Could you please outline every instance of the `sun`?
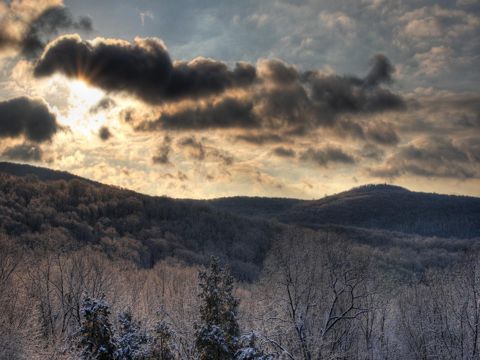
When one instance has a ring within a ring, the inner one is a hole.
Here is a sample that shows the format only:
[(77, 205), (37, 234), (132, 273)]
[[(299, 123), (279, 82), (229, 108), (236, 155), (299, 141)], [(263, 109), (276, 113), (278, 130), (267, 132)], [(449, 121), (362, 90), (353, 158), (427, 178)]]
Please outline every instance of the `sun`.
[(70, 94), (74, 101), (81, 104), (93, 106), (95, 104), (104, 96), (104, 92), (96, 88), (91, 87), (83, 81), (79, 80), (74, 80), (69, 82), (69, 86)]
[(80, 80), (67, 80), (68, 96), (68, 109), (65, 117), (63, 118), (63, 122), (70, 127), (77, 132), (87, 135), (97, 131), (101, 127), (105, 120), (104, 115), (92, 112), (91, 110), (93, 106), (97, 104), (105, 95), (104, 91), (92, 87)]

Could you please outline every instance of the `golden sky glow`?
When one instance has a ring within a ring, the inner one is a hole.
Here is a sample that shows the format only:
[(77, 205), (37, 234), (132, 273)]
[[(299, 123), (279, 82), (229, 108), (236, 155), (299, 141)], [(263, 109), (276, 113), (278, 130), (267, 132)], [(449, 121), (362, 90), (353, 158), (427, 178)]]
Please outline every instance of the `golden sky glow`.
[[(47, 140), (38, 141), (27, 132), (0, 134), (0, 160), (26, 162), (67, 171), (96, 180), (151, 194), (195, 198), (242, 195), (316, 198), (368, 183), (392, 183), (420, 191), (480, 196), (480, 127), (478, 81), (478, 45), (469, 41), (479, 35), (480, 17), (476, 6), (453, 1), (440, 5), (430, 1), (401, 3), (374, 1), (359, 2), (354, 6), (348, 1), (305, 2), (267, 1), (262, 7), (252, 1), (249, 7), (221, 4), (214, 9), (193, 7), (179, 12), (176, 5), (164, 8), (154, 2), (144, 4), (153, 16), (143, 20), (128, 1), (115, 2), (115, 25), (110, 18), (109, 1), (93, 4), (89, 2), (33, 1), (25, 0), (15, 6), (0, 8), (7, 45), (0, 44), (0, 108), (11, 106), (7, 101), (25, 96), (46, 105), (58, 124)], [(72, 12), (71, 24), (39, 37), (42, 47), (28, 53), (22, 50), (22, 38), (44, 9), (60, 5)], [(41, 148), (41, 158), (11, 157), (12, 148), (24, 146)], [(75, 21), (87, 13), (94, 26), (82, 28)], [(173, 29), (176, 23), (183, 25), (181, 34)]]

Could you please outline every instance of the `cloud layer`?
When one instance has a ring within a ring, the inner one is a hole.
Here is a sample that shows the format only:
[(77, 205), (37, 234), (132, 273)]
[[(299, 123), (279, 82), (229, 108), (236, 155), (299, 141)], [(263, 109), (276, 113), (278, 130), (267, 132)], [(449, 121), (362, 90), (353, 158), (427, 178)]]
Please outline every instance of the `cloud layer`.
[(42, 100), (23, 96), (5, 101), (0, 102), (0, 138), (8, 138), (23, 137), (28, 140), (38, 143), (51, 140), (60, 127), (57, 123), (55, 114), (51, 112), (47, 104)]
[(42, 52), (47, 42), (52, 36), (56, 36), (59, 32), (69, 30), (89, 32), (93, 30), (92, 21), (89, 17), (83, 16), (75, 19), (68, 8), (64, 7), (60, 1), (40, 1), (36, 2), (26, 1), (12, 1), (5, 7), (0, 9), (0, 52), (5, 51), (17, 51), (22, 55), (28, 58), (34, 58)]
[(157, 104), (165, 101), (186, 98), (197, 98), (222, 93), (227, 89), (247, 86), (255, 80), (255, 68), (245, 63), (237, 63), (235, 68), (231, 70), (222, 62), (204, 58), (197, 58), (189, 62), (173, 62), (163, 42), (156, 38), (138, 38), (132, 43), (120, 40), (98, 38), (93, 41), (84, 41), (77, 35), (66, 35), (51, 42), (34, 68), (34, 76), (41, 77), (49, 76), (57, 72), (72, 78), (82, 78), (92, 85), (97, 86), (107, 91), (116, 92), (126, 92), (137, 96), (148, 103)]

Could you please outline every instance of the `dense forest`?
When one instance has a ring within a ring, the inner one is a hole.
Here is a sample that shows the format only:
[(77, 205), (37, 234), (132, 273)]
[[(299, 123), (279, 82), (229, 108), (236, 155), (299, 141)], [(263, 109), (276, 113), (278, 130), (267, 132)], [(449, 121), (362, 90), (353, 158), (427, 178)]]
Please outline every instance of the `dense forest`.
[(0, 359), (203, 359), (269, 360), (276, 359), (480, 359), (480, 320), (479, 199), (415, 193), (401, 188), (386, 186), (367, 186), (316, 201), (285, 199), (235, 198), (206, 201), (181, 200), (148, 196), (82, 179), (69, 174), (25, 166), (1, 164), (0, 180)]
[(388, 185), (366, 185), (318, 200), (304, 201), (293, 199), (250, 198), (240, 197), (216, 199), (208, 202), (215, 208), (243, 215), (267, 218), (273, 218), (285, 223), (296, 224), (316, 228), (328, 224), (334, 224), (386, 230), (429, 236), (471, 238), (480, 237), (480, 199), (472, 197), (444, 195), (425, 193), (413, 192), (401, 187)]

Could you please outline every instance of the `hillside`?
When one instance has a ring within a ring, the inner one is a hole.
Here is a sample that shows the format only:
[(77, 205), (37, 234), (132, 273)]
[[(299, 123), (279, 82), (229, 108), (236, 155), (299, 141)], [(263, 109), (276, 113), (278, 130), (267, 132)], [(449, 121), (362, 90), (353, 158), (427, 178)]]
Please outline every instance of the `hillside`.
[(188, 263), (204, 263), (208, 261), (210, 254), (216, 254), (229, 262), (233, 271), (239, 278), (250, 279), (256, 276), (271, 243), (283, 231), (280, 224), (262, 220), (243, 218), (233, 214), (218, 211), (206, 205), (183, 200), (149, 196), (105, 185), (97, 185), (77, 178), (45, 181), (38, 178), (52, 178), (59, 174), (49, 174), (46, 168), (37, 173), (35, 168), (27, 168), (35, 171), (33, 176), (20, 177), (0, 172), (0, 234), (4, 234), (21, 245), (36, 250), (62, 249), (69, 251), (86, 246), (97, 248), (113, 258), (122, 258), (131, 260), (142, 267), (151, 267), (161, 259), (172, 256)]
[[(415, 192), (397, 186), (385, 185), (367, 185), (317, 200), (310, 201), (284, 198), (240, 197), (221, 198), (212, 200), (178, 200), (150, 197), (125, 190), (123, 193), (151, 200), (157, 203), (168, 203), (174, 208), (178, 206), (191, 207), (211, 211), (232, 214), (236, 216), (255, 218), (255, 221), (268, 220), (276, 220), (282, 223), (300, 225), (314, 229), (326, 225), (341, 225), (401, 232), (426, 236), (469, 238), (480, 237), (480, 198)], [(33, 174), (40, 180), (71, 180), (76, 179), (96, 186), (106, 187), (100, 184), (71, 174), (38, 167), (2, 162), (0, 166), (0, 172), (18, 176)], [(109, 187), (113, 191), (121, 192), (121, 190)]]
[(357, 244), (382, 251), (382, 262), (400, 271), (421, 270), (432, 264), (445, 265), (461, 253), (476, 246), (475, 238), (480, 237), (480, 198), (418, 193), (397, 186), (379, 185), (365, 186), (314, 201), (280, 198), (236, 197), (211, 200), (183, 200), (148, 196), (131, 191), (97, 183), (63, 172), (25, 165), (0, 163), (0, 232), (33, 249), (44, 248), (63, 248), (67, 251), (85, 246), (97, 248), (113, 258), (127, 258), (142, 267), (150, 267), (163, 258), (174, 257), (190, 264), (206, 262), (209, 254), (217, 254), (230, 263), (236, 276), (245, 279), (255, 278), (270, 247), (287, 229), (286, 225), (299, 225), (328, 232), (351, 240)]
[(67, 181), (75, 179), (81, 180), (88, 183), (96, 185), (102, 185), (95, 181), (77, 176), (73, 174), (63, 171), (59, 171), (25, 164), (21, 164), (8, 162), (0, 162), (0, 173), (4, 173), (16, 176), (23, 176), (34, 175), (40, 180), (48, 181), (59, 180), (65, 180)]
[(470, 238), (480, 237), (480, 198), (461, 196), (456, 196), (414, 192), (397, 186), (383, 185), (367, 185), (318, 200), (305, 201), (286, 199), (252, 198), (230, 198), (218, 199), (209, 201), (210, 205), (218, 209), (252, 217), (261, 216), (267, 218), (274, 218), (284, 223), (301, 225), (313, 228), (317, 228), (322, 225), (331, 224), (396, 231), (427, 236)]

